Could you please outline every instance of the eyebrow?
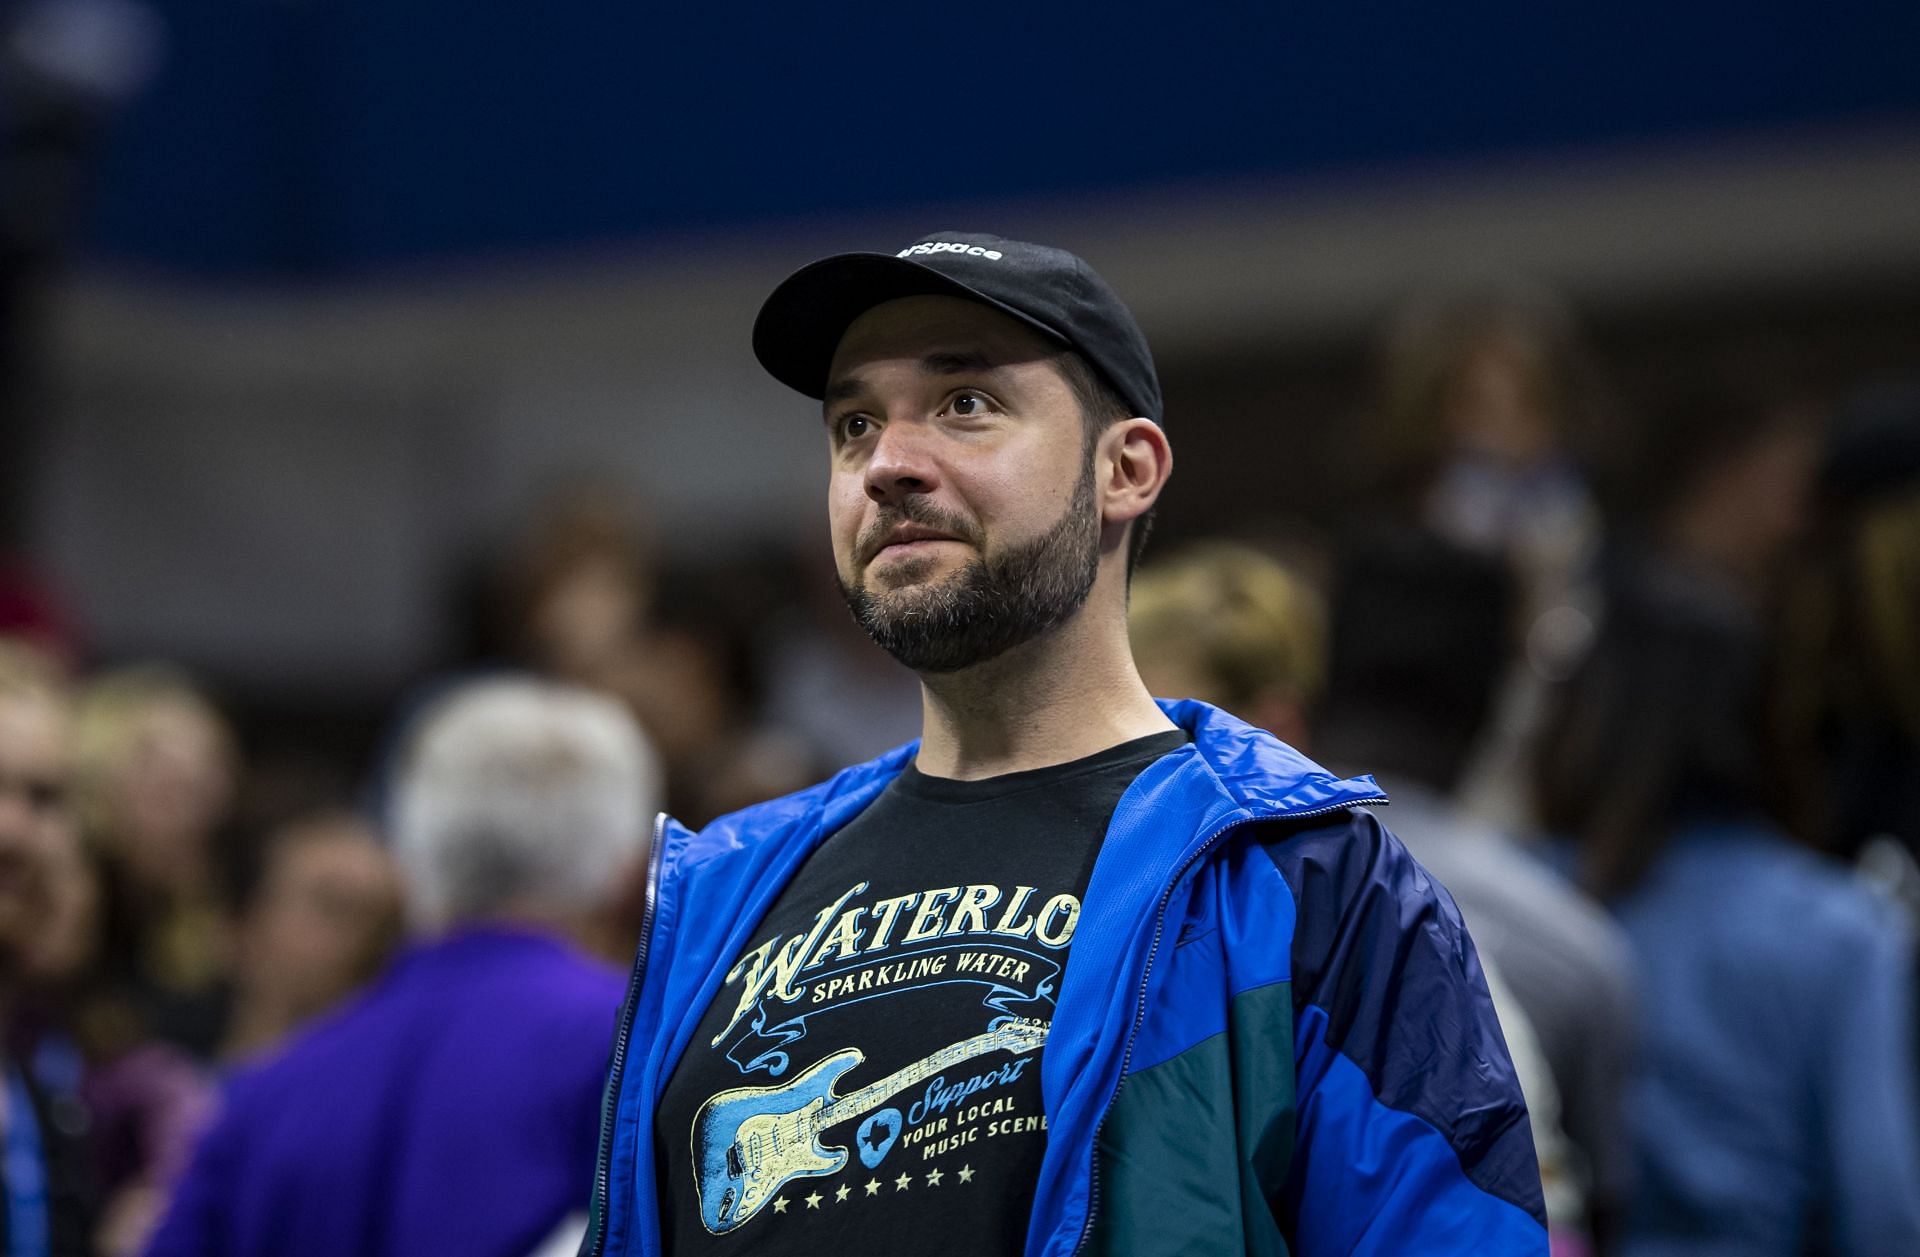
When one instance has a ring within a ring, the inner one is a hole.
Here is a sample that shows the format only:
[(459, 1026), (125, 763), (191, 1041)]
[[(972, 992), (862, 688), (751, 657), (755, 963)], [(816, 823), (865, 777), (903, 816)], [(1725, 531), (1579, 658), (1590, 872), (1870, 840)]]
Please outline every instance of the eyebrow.
[[(921, 358), (920, 369), (922, 375), (936, 376), (996, 371), (997, 365), (987, 355), (977, 352), (936, 352)], [(857, 376), (849, 376), (835, 383), (827, 389), (823, 398), (823, 407), (830, 410), (836, 403), (851, 400), (867, 390), (866, 382)]]
[(823, 396), (823, 409), (830, 411), (835, 404), (853, 399), (866, 391), (867, 386), (864, 380), (856, 376), (849, 376), (829, 386)]

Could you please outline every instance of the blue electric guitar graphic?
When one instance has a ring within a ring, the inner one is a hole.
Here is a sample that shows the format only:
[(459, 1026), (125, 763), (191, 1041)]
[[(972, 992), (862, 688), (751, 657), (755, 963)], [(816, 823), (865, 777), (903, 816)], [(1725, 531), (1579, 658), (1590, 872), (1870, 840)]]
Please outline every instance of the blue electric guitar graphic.
[(824, 1147), (820, 1141), (820, 1132), (880, 1105), (893, 1095), (968, 1059), (996, 1050), (1022, 1054), (1043, 1046), (1048, 1028), (1045, 1022), (1010, 1020), (985, 1033), (950, 1046), (842, 1098), (834, 1095), (833, 1083), (865, 1060), (862, 1052), (851, 1047), (824, 1058), (782, 1087), (732, 1089), (709, 1098), (694, 1116), (692, 1140), (701, 1218), (710, 1233), (723, 1234), (746, 1223), (793, 1178), (830, 1175), (844, 1168), (849, 1156), (845, 1147)]

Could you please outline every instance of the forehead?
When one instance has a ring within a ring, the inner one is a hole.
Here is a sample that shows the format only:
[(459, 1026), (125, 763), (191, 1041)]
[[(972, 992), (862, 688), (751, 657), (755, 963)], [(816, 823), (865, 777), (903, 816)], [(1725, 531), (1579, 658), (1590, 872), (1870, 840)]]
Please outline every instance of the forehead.
[(947, 296), (916, 296), (887, 301), (865, 312), (848, 328), (835, 352), (828, 376), (829, 387), (869, 367), (901, 359), (918, 363), (935, 354), (980, 358), (993, 367), (1051, 361), (1062, 348), (1017, 319), (980, 303)]

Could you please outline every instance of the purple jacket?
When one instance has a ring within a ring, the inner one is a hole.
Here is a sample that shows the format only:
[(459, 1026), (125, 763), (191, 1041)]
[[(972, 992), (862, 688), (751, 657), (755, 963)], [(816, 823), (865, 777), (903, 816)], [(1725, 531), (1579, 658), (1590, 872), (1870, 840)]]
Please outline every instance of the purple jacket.
[(525, 1257), (571, 1213), (586, 1211), (594, 1164), (600, 1091), (623, 988), (619, 974), (548, 937), (489, 928), (469, 931), (409, 951), (372, 989), (263, 1062), (235, 1072), (223, 1089), (223, 1112), (201, 1143), (147, 1257)]

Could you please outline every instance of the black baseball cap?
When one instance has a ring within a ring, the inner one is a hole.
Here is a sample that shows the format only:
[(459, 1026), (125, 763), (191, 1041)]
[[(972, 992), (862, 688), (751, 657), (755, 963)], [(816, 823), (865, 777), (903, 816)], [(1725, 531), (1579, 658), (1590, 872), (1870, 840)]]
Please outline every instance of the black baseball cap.
[(830, 256), (801, 268), (779, 285), (763, 304), (753, 328), (753, 349), (761, 364), (779, 381), (810, 397), (823, 398), (831, 360), (845, 331), (866, 311), (892, 299), (922, 295), (948, 295), (979, 302), (1015, 318), (1088, 360), (1136, 415), (1163, 422), (1161, 390), (1146, 340), (1125, 304), (1087, 263), (1067, 251), (986, 234), (948, 231), (933, 233), (894, 253), (854, 252)]

